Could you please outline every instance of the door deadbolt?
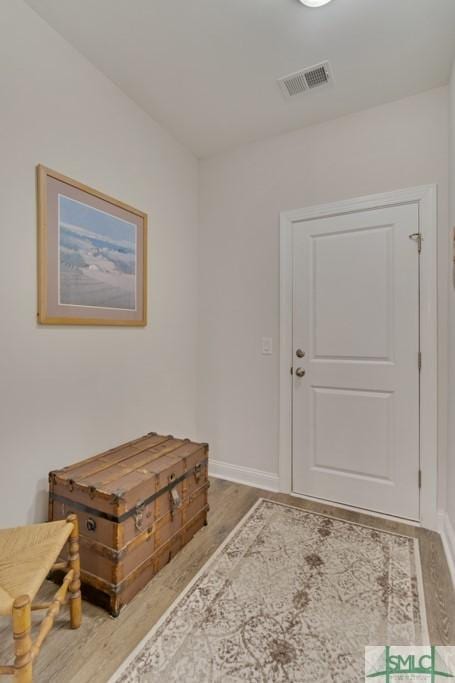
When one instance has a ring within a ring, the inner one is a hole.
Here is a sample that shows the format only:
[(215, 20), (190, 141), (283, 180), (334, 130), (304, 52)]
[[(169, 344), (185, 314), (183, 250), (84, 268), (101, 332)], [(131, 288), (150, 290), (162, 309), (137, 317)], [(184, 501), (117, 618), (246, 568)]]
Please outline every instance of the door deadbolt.
[(296, 356), (299, 358), (303, 358), (305, 356), (305, 352), (301, 349), (300, 348), (296, 350)]
[(299, 368), (296, 369), (296, 373), (297, 377), (301, 378), (305, 376), (306, 372), (304, 369), (299, 367)]

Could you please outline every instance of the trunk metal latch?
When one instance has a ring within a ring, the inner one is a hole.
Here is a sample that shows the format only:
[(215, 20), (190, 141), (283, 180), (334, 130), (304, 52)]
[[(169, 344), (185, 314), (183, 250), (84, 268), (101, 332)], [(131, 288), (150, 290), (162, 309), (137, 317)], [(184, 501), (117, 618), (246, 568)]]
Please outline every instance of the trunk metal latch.
[[(174, 514), (176, 508), (180, 508), (182, 503), (181, 498), (176, 486), (175, 486), (170, 489), (170, 508), (171, 518), (173, 518)], [(175, 479), (175, 474), (171, 474), (169, 478), (169, 483), (171, 486)]]
[(145, 506), (144, 502), (140, 502), (136, 505), (135, 510), (135, 526), (136, 530), (141, 531), (143, 530), (143, 518), (144, 514)]
[(194, 474), (196, 482), (198, 483), (200, 479), (202, 471), (202, 467), (201, 462), (194, 467)]

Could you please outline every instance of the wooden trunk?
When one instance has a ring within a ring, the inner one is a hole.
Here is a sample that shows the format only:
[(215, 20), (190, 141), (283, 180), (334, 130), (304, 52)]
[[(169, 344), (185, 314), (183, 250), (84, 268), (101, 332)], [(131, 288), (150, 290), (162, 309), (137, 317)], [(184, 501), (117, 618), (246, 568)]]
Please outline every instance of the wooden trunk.
[(86, 598), (103, 606), (115, 617), (119, 612), (207, 521), (208, 465), (208, 445), (151, 433), (145, 436), (60, 470), (52, 471), (49, 476), (49, 521), (62, 519), (75, 512), (79, 518), (82, 591)]

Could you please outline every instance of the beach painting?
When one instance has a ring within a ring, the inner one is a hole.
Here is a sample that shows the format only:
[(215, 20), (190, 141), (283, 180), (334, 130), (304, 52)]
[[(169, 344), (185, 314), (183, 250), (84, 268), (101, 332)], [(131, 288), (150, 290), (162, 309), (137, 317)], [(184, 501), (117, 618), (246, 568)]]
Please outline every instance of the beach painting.
[(97, 307), (136, 311), (136, 276), (137, 250), (136, 225), (59, 193), (58, 198), (59, 216), (59, 304), (66, 306)]
[(73, 179), (40, 165), (37, 167), (38, 213), (38, 322), (42, 324), (68, 325), (128, 325), (143, 326), (147, 324), (147, 215), (137, 209)]

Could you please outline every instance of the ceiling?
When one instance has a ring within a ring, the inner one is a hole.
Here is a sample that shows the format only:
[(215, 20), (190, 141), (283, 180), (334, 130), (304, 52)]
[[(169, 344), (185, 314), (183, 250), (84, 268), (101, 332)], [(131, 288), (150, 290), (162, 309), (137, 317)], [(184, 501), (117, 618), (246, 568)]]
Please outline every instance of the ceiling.
[[(306, 8), (296, 0), (27, 0), (29, 5), (137, 103), (201, 158), (240, 144), (270, 136), (410, 95), (446, 83), (455, 51), (455, 0), (337, 0), (319, 9)], [(276, 78), (328, 59), (333, 70), (334, 84), (286, 101), (276, 82)]]

